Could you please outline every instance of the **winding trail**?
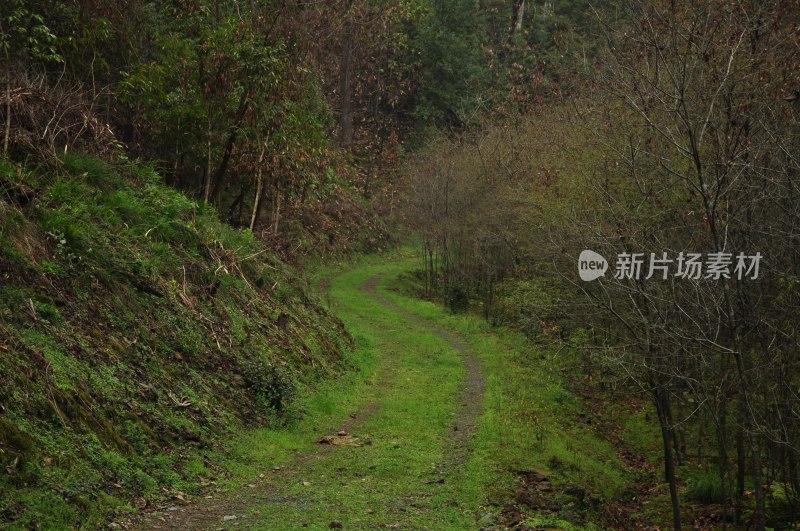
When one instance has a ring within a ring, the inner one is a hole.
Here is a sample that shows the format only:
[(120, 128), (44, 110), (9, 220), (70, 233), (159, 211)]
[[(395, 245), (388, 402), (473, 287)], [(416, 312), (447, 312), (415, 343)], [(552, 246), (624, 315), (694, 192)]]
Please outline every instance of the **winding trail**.
[[(284, 466), (275, 468), (238, 491), (215, 494), (213, 498), (195, 497), (186, 505), (173, 504), (122, 526), (133, 529), (294, 529), (299, 527), (322, 528), (427, 528), (421, 521), (436, 522), (442, 517), (474, 526), (474, 508), (459, 507), (452, 497), (471, 452), (470, 439), (476, 430), (481, 412), (485, 385), (480, 359), (472, 353), (460, 337), (425, 318), (401, 308), (377, 289), (384, 274), (373, 274), (360, 284), (360, 293), (348, 293), (349, 297), (369, 296), (382, 310), (360, 316), (375, 331), (372, 339), (379, 348), (379, 362), (373, 386), (358, 410), (327, 430), (322, 430)], [(338, 432), (362, 435), (368, 446), (358, 448), (314, 443), (319, 437)], [(446, 366), (429, 347), (402, 341), (403, 337), (414, 337), (427, 335), (451, 353), (444, 358), (457, 363), (455, 367)], [(450, 401), (446, 415), (424, 415), (426, 392), (431, 397), (446, 396)], [(319, 282), (334, 313), (341, 302), (331, 298), (329, 287), (335, 276)], [(429, 473), (421, 472), (422, 463), (429, 463), (429, 448), (439, 448), (437, 463), (428, 466)], [(440, 380), (452, 380), (455, 373), (464, 376), (450, 393)], [(357, 512), (362, 512), (367, 521), (358, 520)], [(400, 429), (388, 428), (396, 420)], [(354, 272), (350, 270), (337, 275), (343, 276)], [(379, 312), (385, 321), (377, 322)]]
[(437, 335), (449, 343), (461, 356), (466, 373), (458, 399), (456, 419), (449, 433), (449, 447), (445, 456), (448, 464), (452, 467), (459, 467), (467, 461), (469, 452), (469, 438), (477, 428), (477, 421), (481, 412), (485, 385), (480, 359), (472, 353), (462, 340), (455, 334), (429, 321), (398, 306), (388, 298), (377, 292), (377, 286), (383, 275), (374, 275), (364, 284), (363, 289), (369, 293), (384, 306), (401, 315), (406, 319), (433, 330)]

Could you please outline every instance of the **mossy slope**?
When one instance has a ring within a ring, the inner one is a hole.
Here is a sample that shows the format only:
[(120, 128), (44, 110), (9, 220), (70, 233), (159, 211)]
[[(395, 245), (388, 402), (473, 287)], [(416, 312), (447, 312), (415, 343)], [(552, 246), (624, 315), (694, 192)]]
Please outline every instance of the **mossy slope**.
[(303, 291), (289, 269), (249, 234), (220, 223), (213, 211), (162, 185), (155, 171), (126, 161), (110, 166), (90, 157), (70, 154), (59, 171), (34, 169), (0, 159), (0, 525), (56, 527), (93, 526), (106, 519), (111, 507), (142, 506), (159, 497), (174, 495), (213, 476), (212, 464), (223, 437), (250, 425), (274, 422), (293, 414), (290, 399), (295, 391), (343, 369), (342, 354), (351, 342), (341, 324)]

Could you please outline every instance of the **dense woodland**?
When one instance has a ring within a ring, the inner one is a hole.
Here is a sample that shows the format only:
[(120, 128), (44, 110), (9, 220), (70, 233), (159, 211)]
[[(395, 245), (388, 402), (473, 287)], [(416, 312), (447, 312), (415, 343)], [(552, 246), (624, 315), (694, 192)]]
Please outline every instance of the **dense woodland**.
[[(532, 337), (552, 337), (575, 342), (585, 349), (585, 362), (614, 394), (640, 391), (652, 399), (663, 436), (664, 474), (673, 498), (673, 526), (680, 527), (679, 463), (694, 481), (714, 484), (709, 495), (733, 521), (763, 527), (768, 511), (796, 513), (800, 489), (798, 396), (797, 269), (798, 186), (798, 64), (793, 55), (797, 48), (800, 5), (794, 2), (697, 2), (690, 4), (644, 2), (599, 13), (593, 41), (600, 44), (581, 85), (567, 98), (462, 135), (442, 135), (410, 160), (412, 220), (425, 238), (424, 283), (456, 309), (472, 301), (494, 322), (514, 324)], [(667, 253), (675, 258), (680, 251), (763, 254), (759, 279), (674, 279), (616, 278), (613, 270), (598, 284), (584, 284), (575, 276), (576, 258), (583, 249), (592, 249), (609, 258), (625, 252)]]
[[(74, 154), (89, 155), (120, 169), (135, 160), (171, 186), (292, 262), (310, 254), (385, 249), (410, 227), (422, 248), (417, 278), (425, 295), (457, 312), (478, 311), (491, 323), (520, 330), (533, 341), (565, 345), (608, 402), (631, 395), (651, 401), (661, 438), (661, 462), (672, 505), (672, 525), (679, 530), (688, 484), (696, 502), (716, 504), (721, 521), (740, 527), (786, 526), (800, 516), (800, 345), (798, 337), (800, 217), (800, 4), (796, 1), (620, 1), (459, 0), (187, 1), (0, 0), (2, 160), (40, 170), (63, 168)], [(578, 280), (575, 261), (584, 248), (610, 258), (622, 253), (762, 253), (759, 278), (615, 278), (613, 269), (593, 284)], [(0, 186), (11, 203), (37, 191), (8, 174), (0, 175)], [(76, 237), (69, 227), (51, 237), (66, 246)]]

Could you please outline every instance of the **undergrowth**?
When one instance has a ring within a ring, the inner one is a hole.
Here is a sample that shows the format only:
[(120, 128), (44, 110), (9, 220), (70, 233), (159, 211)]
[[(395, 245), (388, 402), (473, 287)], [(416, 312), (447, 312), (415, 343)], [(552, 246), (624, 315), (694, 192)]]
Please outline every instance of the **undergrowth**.
[(94, 527), (110, 518), (110, 513), (144, 507), (160, 498), (178, 496), (213, 477), (216, 456), (226, 451), (222, 438), (248, 426), (285, 422), (297, 390), (343, 371), (350, 339), (340, 323), (304, 292), (297, 277), (248, 231), (237, 230), (220, 222), (214, 211), (161, 184), (161, 177), (148, 166), (127, 162), (111, 165), (81, 154), (67, 154), (59, 172), (0, 160), (0, 475), (0, 526), (57, 528), (81, 526)]

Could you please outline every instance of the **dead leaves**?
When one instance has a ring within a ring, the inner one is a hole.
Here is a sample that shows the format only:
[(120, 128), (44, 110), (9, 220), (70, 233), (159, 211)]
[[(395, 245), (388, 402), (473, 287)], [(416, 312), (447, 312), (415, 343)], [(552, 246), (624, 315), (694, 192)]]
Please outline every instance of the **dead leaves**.
[(187, 408), (192, 406), (192, 402), (187, 399), (189, 398), (185, 397), (178, 398), (170, 392), (166, 393), (170, 399), (172, 403), (173, 407), (180, 409)]
[(345, 431), (343, 430), (334, 435), (326, 435), (317, 440), (317, 444), (320, 444), (336, 446), (344, 446), (359, 447), (371, 444), (371, 440), (367, 438), (363, 439), (359, 437), (350, 435)]

